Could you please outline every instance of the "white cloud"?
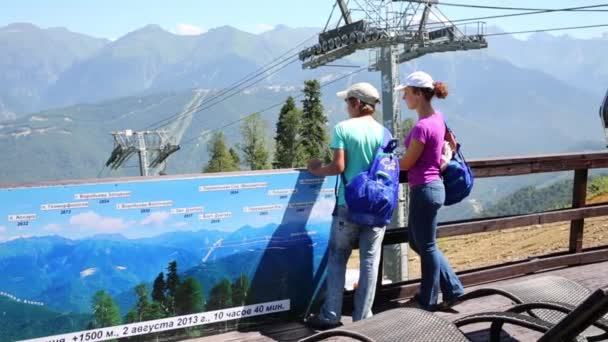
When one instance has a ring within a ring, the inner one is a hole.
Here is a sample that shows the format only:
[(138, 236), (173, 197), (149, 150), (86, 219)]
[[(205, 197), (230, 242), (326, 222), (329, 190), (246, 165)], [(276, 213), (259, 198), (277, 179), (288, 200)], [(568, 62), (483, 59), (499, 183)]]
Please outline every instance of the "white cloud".
[(87, 277), (96, 273), (99, 270), (96, 268), (89, 268), (80, 272), (81, 279), (82, 278)]
[(172, 32), (179, 35), (199, 35), (206, 32), (204, 29), (194, 25), (185, 23), (179, 23), (181, 24), (177, 24), (175, 28)]
[(332, 214), (335, 206), (335, 199), (319, 198), (312, 207), (309, 207), (302, 211), (292, 211), (288, 217), (284, 218), (283, 223), (291, 223), (293, 224), (298, 223), (313, 223), (315, 224), (320, 223), (331, 222), (332, 218)]
[(311, 211), (309, 217), (309, 221), (331, 221), (333, 212), (335, 205), (335, 199), (321, 199), (316, 202)]
[(50, 232), (57, 232), (61, 231), (61, 226), (57, 224), (49, 224), (41, 228), (45, 231)]
[(178, 228), (184, 227), (188, 226), (188, 223), (184, 222), (179, 222), (175, 223), (171, 226)]
[(0, 226), (0, 233), (2, 233), (8, 230), (7, 229), (7, 228), (3, 226)]
[(147, 217), (143, 219), (140, 223), (142, 225), (150, 225), (159, 226), (163, 224), (170, 217), (170, 213), (165, 211), (163, 212), (156, 212), (152, 213)]
[(89, 230), (93, 230), (101, 232), (116, 232), (124, 229), (128, 227), (126, 223), (122, 219), (118, 218), (104, 217), (92, 211), (88, 211), (78, 215), (71, 217), (69, 223), (74, 226), (75, 226)]
[(269, 24), (262, 23), (258, 23), (255, 27), (253, 32), (257, 34), (258, 34), (269, 31), (274, 29), (274, 26)]

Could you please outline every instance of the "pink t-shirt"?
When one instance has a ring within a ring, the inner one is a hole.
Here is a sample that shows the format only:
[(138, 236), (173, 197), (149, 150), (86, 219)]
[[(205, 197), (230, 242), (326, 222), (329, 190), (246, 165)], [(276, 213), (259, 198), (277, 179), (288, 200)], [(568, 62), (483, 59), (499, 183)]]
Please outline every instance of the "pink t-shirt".
[(446, 126), (443, 116), (440, 112), (436, 111), (434, 115), (421, 119), (417, 122), (405, 140), (405, 145), (408, 149), (412, 138), (424, 143), (424, 150), (414, 166), (408, 170), (408, 185), (412, 187), (427, 184), (435, 180), (440, 179), (440, 168), (443, 144), (445, 137)]

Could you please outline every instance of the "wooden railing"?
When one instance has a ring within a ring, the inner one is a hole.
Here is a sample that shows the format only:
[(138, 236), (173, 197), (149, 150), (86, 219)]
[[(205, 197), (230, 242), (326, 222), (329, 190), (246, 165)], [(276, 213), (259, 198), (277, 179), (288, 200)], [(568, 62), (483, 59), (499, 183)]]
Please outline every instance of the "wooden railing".
[[(608, 152), (597, 152), (593, 153), (582, 153), (474, 160), (469, 161), (476, 179), (568, 171), (574, 171), (572, 204), (569, 208), (529, 214), (441, 223), (438, 232), (438, 237), (466, 236), (466, 235), (567, 221), (570, 221), (570, 229), (568, 251), (531, 257), (526, 260), (506, 263), (458, 272), (461, 280), (467, 286), (541, 271), (558, 267), (572, 266), (604, 261), (608, 261), (608, 239), (599, 247), (585, 249), (583, 245), (584, 223), (586, 218), (608, 216), (608, 203), (589, 205), (585, 203), (589, 170), (604, 168), (608, 168)], [(393, 300), (412, 296), (418, 285), (418, 280), (414, 279), (387, 285), (379, 284), (376, 303), (383, 304)], [(388, 245), (407, 243), (407, 226), (386, 231), (383, 244)], [(21, 184), (18, 187), (89, 183), (90, 180)], [(348, 291), (344, 299), (345, 312), (352, 308), (352, 291)], [(122, 177), (121, 179), (104, 179), (105, 182), (130, 180)], [(402, 183), (407, 183), (407, 175), (403, 172), (401, 176)], [(157, 178), (166, 180), (166, 176)]]
[[(468, 220), (464, 221), (443, 223), (439, 225), (438, 237), (460, 236), (557, 222), (570, 221), (569, 247), (567, 252), (531, 257), (525, 260), (458, 272), (464, 285), (473, 285), (545, 270), (558, 267), (572, 266), (604, 261), (608, 260), (608, 238), (602, 246), (591, 249), (583, 249), (584, 219), (593, 217), (608, 216), (608, 203), (586, 205), (587, 178), (590, 169), (608, 168), (608, 153), (585, 153), (474, 160), (469, 161), (476, 179), (483, 178), (511, 176), (566, 171), (574, 171), (572, 202), (571, 208), (562, 209), (530, 214)], [(412, 296), (418, 285), (418, 280), (409, 280), (387, 285), (379, 285), (376, 303), (381, 305), (393, 300)], [(407, 226), (386, 231), (383, 245), (407, 243)], [(352, 304), (352, 292), (347, 292), (344, 305), (347, 312)], [(407, 175), (402, 172), (401, 179), (402, 183), (407, 183)]]

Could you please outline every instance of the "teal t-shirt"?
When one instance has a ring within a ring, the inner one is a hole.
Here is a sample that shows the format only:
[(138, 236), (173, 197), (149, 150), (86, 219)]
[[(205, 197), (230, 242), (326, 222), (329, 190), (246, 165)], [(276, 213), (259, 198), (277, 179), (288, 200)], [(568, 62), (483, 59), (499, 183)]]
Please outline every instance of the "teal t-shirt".
[[(368, 170), (373, 159), (376, 151), (381, 145), (383, 141), (384, 127), (371, 117), (367, 117), (354, 118), (343, 121), (339, 123), (334, 127), (330, 147), (333, 149), (341, 149), (345, 150), (346, 165), (344, 174), (347, 182), (363, 171)], [(345, 205), (344, 190), (343, 183), (339, 187), (338, 205)]]

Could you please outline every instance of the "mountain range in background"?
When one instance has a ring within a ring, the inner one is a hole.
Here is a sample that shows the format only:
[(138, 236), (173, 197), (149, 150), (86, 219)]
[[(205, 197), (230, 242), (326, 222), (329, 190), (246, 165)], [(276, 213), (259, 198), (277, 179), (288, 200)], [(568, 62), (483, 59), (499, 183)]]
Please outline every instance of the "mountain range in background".
[[(3, 56), (0, 60), (1, 80), (0, 99), (7, 111), (14, 113), (25, 113), (50, 108), (164, 91), (178, 91), (195, 88), (205, 88), (214, 89), (226, 86), (291, 48), (295, 44), (313, 36), (317, 29), (291, 29), (283, 26), (259, 35), (250, 34), (227, 26), (213, 29), (199, 36), (180, 36), (169, 32), (156, 25), (149, 25), (128, 34), (114, 41), (104, 40), (73, 33), (61, 28), (42, 29), (30, 24), (12, 24), (0, 29), (0, 44), (3, 48)], [(270, 78), (267, 84), (291, 80), (299, 66), (295, 64), (280, 78)]]
[[(0, 27), (0, 140), (4, 152), (0, 162), (1, 184), (97, 177), (112, 149), (111, 130), (140, 129), (182, 110), (200, 93), (204, 101), (319, 32), (318, 28), (290, 28), (283, 25), (257, 36), (225, 25), (197, 36), (178, 36), (152, 24), (112, 41), (75, 33), (62, 28), (42, 29), (26, 22)], [(206, 296), (219, 280), (247, 274), (258, 288), (273, 288), (281, 295), (302, 289), (285, 285), (299, 280), (272, 276), (276, 269), (289, 270), (289, 260), (302, 260), (325, 249), (326, 237), (318, 236), (305, 248), (283, 248), (281, 237), (291, 235), (293, 228), (271, 225), (256, 228), (247, 226), (232, 232), (205, 230), (169, 233), (150, 238), (132, 240), (120, 235), (98, 235), (76, 241), (57, 236), (24, 238), (0, 243), (0, 273), (4, 275), (0, 291), (45, 305), (28, 304), (0, 294), (0, 312), (5, 315), (0, 340), (14, 340), (83, 329), (90, 320), (91, 297), (99, 288), (109, 291), (124, 315), (134, 304), (133, 286), (145, 281), (149, 286), (170, 260), (177, 260), (181, 277), (194, 277), (202, 284)], [(606, 148), (597, 109), (608, 86), (608, 35), (592, 40), (536, 33), (524, 41), (508, 36), (489, 37), (490, 49), (430, 55), (401, 66), (401, 79), (416, 68), (425, 70), (450, 86), (450, 97), (435, 104), (445, 114), (463, 146), (466, 157), (473, 158), (598, 150)], [(206, 161), (208, 133), (254, 112), (284, 101), (288, 95), (299, 95), (304, 80), (317, 78), (325, 84), (356, 69), (328, 67), (303, 71), (298, 60), (254, 86), (221, 103), (197, 113), (187, 128), (182, 149), (169, 158), (167, 174), (198, 173)], [(549, 203), (564, 196), (564, 189), (547, 186), (572, 175), (563, 173), (478, 180), (469, 201), (441, 210), (441, 220), (466, 218), (504, 213), (505, 206), (520, 210), (521, 197), (530, 192)], [(359, 73), (322, 89), (324, 105), (331, 125), (345, 118), (344, 105), (334, 94), (354, 82), (367, 81), (380, 86), (379, 73)], [(338, 63), (359, 67), (369, 64), (368, 53), (358, 53)], [(241, 142), (238, 124), (223, 128), (231, 147)], [(268, 124), (268, 136), (273, 136), (279, 107), (262, 113)], [(137, 175), (137, 168), (132, 167), (102, 174), (120, 176)], [(260, 262), (282, 260), (266, 271), (260, 268)], [(514, 191), (530, 184), (542, 186), (524, 189), (508, 197)], [(415, 114), (402, 109), (403, 119)], [(269, 243), (275, 248), (260, 254)], [(260, 235), (274, 238), (256, 240)]]
[[(102, 289), (116, 298), (124, 315), (133, 303), (133, 288), (143, 282), (150, 284), (159, 273), (165, 271), (169, 261), (176, 261), (183, 277), (192, 276), (201, 282), (207, 295), (213, 286), (224, 278), (235, 279), (243, 273), (252, 280), (258, 271), (263, 254), (267, 252), (267, 245), (282, 250), (291, 245), (317, 249), (322, 258), (324, 243), (313, 245), (307, 234), (302, 238), (291, 234), (305, 230), (303, 224), (269, 225), (261, 227), (244, 226), (231, 232), (202, 229), (195, 231), (177, 231), (148, 238), (128, 239), (119, 234), (108, 234), (96, 235), (82, 239), (70, 239), (54, 235), (38, 237), (21, 238), (0, 243), (0, 272), (5, 275), (0, 284), (0, 291), (25, 300), (43, 303), (45, 307), (61, 312), (89, 313), (91, 300), (94, 293)], [(305, 229), (317, 232), (315, 239), (326, 240), (326, 225), (307, 225)]]
[[(198, 92), (208, 101), (219, 90), (239, 80), (314, 35), (319, 29), (281, 26), (262, 34), (250, 34), (228, 26), (217, 28), (197, 36), (178, 36), (151, 24), (113, 41), (85, 36), (59, 28), (42, 29), (30, 24), (13, 24), (0, 28), (0, 46), (4, 47), (0, 61), (0, 119), (0, 141), (6, 150), (0, 161), (0, 179), (5, 183), (97, 177), (112, 148), (111, 131), (127, 129), (142, 129), (157, 121), (182, 111)], [(416, 68), (425, 70), (451, 87), (448, 100), (436, 102), (436, 107), (443, 111), (462, 144), (465, 155), (469, 158), (568, 152), (603, 149), (605, 145), (598, 110), (608, 80), (607, 38), (581, 40), (569, 37), (536, 34), (523, 41), (507, 36), (489, 37), (489, 49), (430, 55), (401, 65), (401, 79)], [(252, 113), (282, 102), (288, 95), (299, 95), (303, 80), (317, 78), (323, 83), (334, 80), (355, 69), (327, 67), (303, 71), (298, 60), (257, 84), (220, 103), (195, 114), (194, 119), (187, 127), (181, 150), (168, 159), (167, 174), (199, 173), (207, 158), (207, 141), (212, 131)], [(379, 74), (363, 72), (322, 88), (324, 105), (331, 125), (345, 117), (343, 105), (333, 94), (355, 81), (368, 81), (380, 86)], [(530, 176), (524, 180), (498, 180), (476, 187), (476, 199), (486, 201), (489, 197), (508, 193), (527, 183), (541, 181), (551, 176)], [(370, 61), (366, 52), (356, 54), (340, 62), (345, 65), (364, 66)], [(240, 143), (239, 125), (222, 128), (231, 146)], [(268, 124), (268, 135), (272, 137), (279, 107), (262, 113)], [(137, 175), (137, 167), (132, 167), (102, 174), (116, 176)], [(413, 117), (414, 113), (402, 109), (402, 118)]]
[[(217, 89), (228, 85), (303, 42), (310, 46), (319, 28), (291, 28), (281, 25), (270, 31), (255, 35), (225, 25), (196, 36), (180, 36), (167, 31), (156, 25), (148, 25), (113, 41), (71, 32), (63, 28), (43, 29), (27, 23), (17, 23), (0, 28), (0, 44), (4, 52), (0, 62), (1, 80), (0, 97), (5, 109), (17, 114), (34, 112), (44, 109), (142, 94), (202, 88)], [(489, 37), (490, 48), (481, 52), (473, 51), (467, 55), (484, 54), (506, 61), (520, 67), (544, 72), (575, 87), (595, 93), (604, 93), (608, 71), (608, 62), (604, 57), (608, 38), (576, 39), (565, 35), (557, 37), (546, 33), (538, 33), (525, 40), (519, 40), (509, 36)], [(301, 72), (298, 62), (263, 82), (270, 85), (287, 84), (298, 85), (304, 80), (331, 73), (332, 69)], [(346, 59), (350, 63), (363, 65), (368, 62), (366, 53), (360, 53)], [(488, 31), (495, 32), (500, 28), (493, 27)]]

